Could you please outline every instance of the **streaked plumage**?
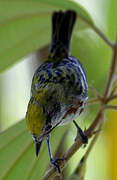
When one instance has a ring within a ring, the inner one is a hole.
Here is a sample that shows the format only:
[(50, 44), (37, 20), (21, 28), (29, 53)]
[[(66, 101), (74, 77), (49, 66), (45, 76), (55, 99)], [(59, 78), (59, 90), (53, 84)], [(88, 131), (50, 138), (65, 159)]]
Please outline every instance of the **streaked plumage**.
[(47, 61), (38, 68), (35, 73), (32, 81), (31, 94), (31, 98), (29, 103), (26, 117), (27, 125), (33, 136), (33, 138), (37, 145), (36, 147), (37, 151), (36, 154), (38, 155), (39, 150), (43, 140), (48, 137), (48, 135), (52, 130), (54, 128), (58, 125), (62, 125), (74, 120), (82, 111), (85, 107), (85, 103), (88, 97), (88, 91), (87, 78), (84, 69), (79, 61), (74, 57), (70, 55), (70, 43), (72, 31), (76, 18), (76, 12), (68, 10), (70, 11), (63, 12), (61, 11), (53, 13), (52, 20), (52, 40), (50, 48), (50, 53)]

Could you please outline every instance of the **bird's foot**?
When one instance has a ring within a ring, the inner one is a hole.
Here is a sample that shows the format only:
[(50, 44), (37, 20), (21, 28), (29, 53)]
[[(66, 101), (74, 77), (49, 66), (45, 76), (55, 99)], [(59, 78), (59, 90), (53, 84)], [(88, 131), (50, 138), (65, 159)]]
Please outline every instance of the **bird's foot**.
[(75, 142), (79, 136), (81, 137), (82, 141), (82, 142), (84, 145), (85, 148), (86, 144), (88, 144), (88, 138), (85, 132), (82, 131), (82, 130), (75, 121), (73, 121), (77, 129), (77, 137), (76, 135)]
[(85, 132), (82, 131), (82, 133), (77, 132), (77, 135), (75, 139), (76, 142), (77, 138), (79, 138), (80, 135), (82, 142), (84, 145), (85, 148), (88, 143), (88, 138)]
[(51, 159), (50, 162), (56, 169), (57, 167), (58, 173), (61, 173), (60, 164), (59, 166), (59, 161), (64, 161), (64, 158), (56, 158), (55, 160)]

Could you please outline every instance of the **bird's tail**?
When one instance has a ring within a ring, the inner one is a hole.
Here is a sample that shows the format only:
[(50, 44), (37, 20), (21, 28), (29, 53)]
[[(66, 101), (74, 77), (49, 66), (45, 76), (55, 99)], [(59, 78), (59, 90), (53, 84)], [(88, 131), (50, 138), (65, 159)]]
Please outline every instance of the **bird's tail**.
[(69, 56), (70, 50), (70, 43), (73, 27), (75, 23), (76, 18), (76, 14), (75, 11), (69, 10), (65, 12), (60, 11), (58, 12), (54, 12), (52, 18), (52, 40), (50, 48), (50, 56), (54, 58), (64, 58)]

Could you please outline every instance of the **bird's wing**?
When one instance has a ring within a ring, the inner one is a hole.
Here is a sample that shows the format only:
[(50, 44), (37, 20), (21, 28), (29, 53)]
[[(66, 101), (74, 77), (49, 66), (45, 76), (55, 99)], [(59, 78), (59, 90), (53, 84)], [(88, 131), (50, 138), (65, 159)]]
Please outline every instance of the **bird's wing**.
[(83, 83), (82, 78), (86, 77), (85, 76), (85, 75), (81, 65), (77, 60), (72, 59), (72, 61), (69, 59), (64, 59), (58, 64), (56, 64), (52, 62), (47, 62), (41, 65), (37, 70), (34, 75), (32, 85), (32, 94), (38, 91), (40, 90), (38, 89), (44, 88), (47, 84), (52, 83), (55, 85), (59, 83), (64, 85), (65, 86), (69, 88), (75, 89), (78, 95), (82, 93), (82, 85), (83, 87), (82, 81)]

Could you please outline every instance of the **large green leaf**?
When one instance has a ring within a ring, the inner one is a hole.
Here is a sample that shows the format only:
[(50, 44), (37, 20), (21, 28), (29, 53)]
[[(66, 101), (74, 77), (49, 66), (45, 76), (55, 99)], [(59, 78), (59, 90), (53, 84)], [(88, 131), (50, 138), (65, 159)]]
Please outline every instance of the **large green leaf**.
[[(41, 47), (50, 41), (51, 14), (54, 10), (61, 9), (75, 9), (81, 19), (90, 24), (93, 23), (89, 15), (86, 10), (79, 5), (71, 1), (65, 0), (39, 0), (35, 1), (20, 1), (7, 2), (0, 1), (0, 67), (1, 72), (15, 63), (21, 58)], [(30, 180), (41, 179), (44, 172), (47, 167), (49, 162), (49, 158), (46, 145), (44, 143), (38, 160), (35, 156), (35, 148), (32, 142), (31, 137), (26, 128), (25, 121), (21, 121), (21, 122), (10, 128), (4, 132), (0, 136), (0, 179), (6, 180), (17, 179)], [(81, 24), (77, 23), (73, 39), (72, 54), (80, 59), (87, 72), (89, 84), (97, 88), (101, 92), (103, 91), (106, 78), (107, 78), (107, 70), (108, 70), (111, 57), (111, 51), (107, 45), (93, 32), (89, 29), (86, 29), (87, 25), (81, 21)], [(105, 14), (104, 8), (103, 10), (105, 19), (104, 23), (107, 22), (108, 28), (105, 26), (110, 38), (113, 40), (115, 36), (116, 18), (114, 9), (116, 8), (114, 1), (109, 0), (108, 2), (109, 8), (107, 5), (107, 1), (105, 0), (103, 2), (104, 6), (108, 9)], [(66, 130), (67, 126), (65, 127), (56, 128), (56, 129), (52, 134), (51, 142), (53, 151), (55, 150), (61, 138)], [(92, 110), (94, 115), (93, 107), (88, 115), (88, 119), (90, 115)], [(107, 12), (108, 12), (109, 17), (107, 17)]]
[(88, 22), (92, 23), (91, 17), (90, 16), (84, 8), (82, 7), (77, 3), (77, 4), (71, 1), (66, 0), (66, 1), (59, 0), (53, 1), (55, 0), (39, 0), (37, 1), (23, 1), (19, 2), (17, 1), (13, 1), (9, 3), (8, 1), (4, 2), (0, 1), (0, 45), (1, 43), (0, 52), (0, 71), (2, 71), (18, 61), (20, 59), (25, 56), (41, 47), (45, 44), (49, 42), (50, 40), (51, 32), (50, 34), (51, 22), (51, 14), (54, 10), (61, 9), (74, 9), (82, 19)]
[[(16, 179), (21, 180), (19, 179), (28, 180), (41, 179), (43, 175), (49, 164), (49, 157), (47, 147), (45, 142), (42, 146), (42, 147), (38, 160), (35, 155), (35, 147), (30, 134), (26, 128), (26, 125), (24, 120), (23, 120), (7, 130), (2, 133), (0, 137), (0, 179), (3, 180), (7, 180)], [(57, 128), (52, 132), (51, 137), (51, 142), (53, 153), (56, 149), (60, 141), (60, 140), (68, 127), (69, 126)]]

